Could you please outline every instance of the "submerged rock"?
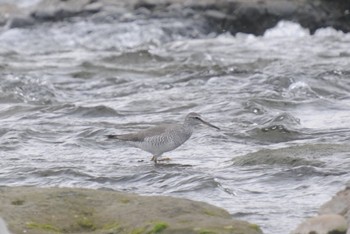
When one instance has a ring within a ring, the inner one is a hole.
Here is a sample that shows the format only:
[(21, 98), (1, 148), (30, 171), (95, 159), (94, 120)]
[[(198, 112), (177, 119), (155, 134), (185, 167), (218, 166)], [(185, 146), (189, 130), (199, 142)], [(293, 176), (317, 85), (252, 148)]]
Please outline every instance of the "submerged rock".
[(244, 221), (233, 220), (230, 214), (224, 210), (208, 204), (184, 199), (161, 196), (142, 196), (120, 192), (67, 188), (45, 188), (23, 187), (1, 187), (0, 192), (0, 215), (7, 223), (9, 229), (13, 234), (25, 233), (29, 234), (64, 233), (96, 233), (100, 234), (125, 233), (184, 233), (188, 234), (203, 233), (257, 234), (263, 233), (258, 226)]
[(7, 23), (7, 27), (10, 28), (21, 28), (31, 26), (35, 24), (35, 23), (34, 19), (29, 16), (13, 16)]
[(348, 152), (350, 146), (333, 144), (307, 144), (305, 145), (299, 145), (287, 147), (276, 149), (262, 149), (256, 152), (249, 153), (242, 156), (238, 156), (233, 159), (233, 165), (240, 166), (268, 165), (283, 165), (296, 167), (297, 166), (303, 166), (324, 167), (324, 162), (318, 160), (323, 157), (327, 157), (335, 152)]

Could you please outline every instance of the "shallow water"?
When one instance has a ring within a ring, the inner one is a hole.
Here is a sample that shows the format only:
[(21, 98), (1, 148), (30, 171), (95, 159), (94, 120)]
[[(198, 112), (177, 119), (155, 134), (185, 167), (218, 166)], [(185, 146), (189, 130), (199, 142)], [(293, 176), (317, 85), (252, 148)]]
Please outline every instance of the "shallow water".
[[(27, 185), (42, 186), (62, 186), (115, 189), (143, 194), (170, 195), (204, 201), (227, 209), (234, 217), (259, 224), (265, 233), (287, 233), (306, 217), (315, 215), (319, 206), (331, 198), (350, 178), (350, 162), (348, 141), (350, 137), (350, 35), (329, 28), (318, 30), (314, 36), (295, 23), (281, 22), (260, 37), (243, 34), (204, 35), (190, 20), (154, 19), (113, 20), (105, 22), (92, 17), (88, 19), (73, 19), (66, 22), (39, 24), (32, 28), (3, 30), (0, 34), (0, 116), (1, 120), (0, 135), (0, 185), (13, 186)], [(191, 139), (178, 149), (165, 155), (173, 160), (163, 165), (152, 165), (149, 154), (121, 143), (105, 140), (105, 134), (133, 132), (162, 122), (183, 121), (184, 115), (193, 111), (201, 113), (204, 119), (222, 128), (221, 132), (201, 126)]]

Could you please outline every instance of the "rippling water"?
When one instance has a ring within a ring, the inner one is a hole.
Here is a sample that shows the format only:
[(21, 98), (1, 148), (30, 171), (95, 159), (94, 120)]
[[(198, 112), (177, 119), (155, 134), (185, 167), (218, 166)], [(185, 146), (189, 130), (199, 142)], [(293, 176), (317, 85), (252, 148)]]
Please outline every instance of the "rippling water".
[[(295, 23), (281, 22), (260, 37), (243, 34), (204, 35), (190, 20), (176, 21), (169, 19), (143, 19), (103, 21), (96, 17), (49, 24), (40, 24), (32, 28), (3, 30), (0, 34), (0, 148), (0, 185), (15, 186), (23, 185), (104, 188), (147, 194), (170, 195), (204, 201), (227, 209), (234, 217), (259, 224), (266, 234), (288, 233), (304, 218), (315, 214), (319, 206), (326, 201), (350, 179), (350, 147), (348, 143), (350, 136), (350, 35), (329, 28), (318, 30), (314, 36)], [(152, 157), (146, 152), (104, 139), (106, 134), (133, 132), (162, 122), (183, 121), (184, 115), (193, 111), (200, 112), (206, 120), (221, 127), (222, 131), (201, 127), (187, 143), (166, 155), (173, 159), (170, 163), (156, 166), (148, 160)]]

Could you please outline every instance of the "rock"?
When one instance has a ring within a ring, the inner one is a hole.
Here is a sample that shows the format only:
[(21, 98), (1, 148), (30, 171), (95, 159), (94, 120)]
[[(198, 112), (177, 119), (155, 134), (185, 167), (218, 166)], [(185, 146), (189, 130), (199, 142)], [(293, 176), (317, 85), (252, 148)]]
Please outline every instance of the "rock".
[(45, 188), (23, 187), (0, 187), (0, 216), (7, 222), (9, 230), (13, 233), (42, 234), (59, 232), (68, 233), (94, 233), (98, 234), (117, 233), (166, 233), (170, 234), (181, 233), (191, 234), (200, 233), (207, 233), (258, 234), (263, 233), (257, 225), (242, 221), (232, 219), (229, 213), (224, 210), (205, 203), (184, 199), (161, 196), (142, 196), (120, 192), (69, 188)]
[(16, 6), (17, 5), (4, 3), (2, 5), (0, 2), (0, 26), (4, 26), (6, 24), (8, 19), (15, 15), (20, 15), (24, 13)]
[(300, 225), (292, 234), (324, 234), (350, 234), (350, 188), (348, 185), (345, 190), (339, 192), (328, 202), (321, 206), (319, 213), (321, 215), (307, 220)]
[[(321, 27), (331, 27), (346, 32), (350, 32), (350, 1), (338, 0), (331, 1), (327, 0), (233, 0), (203, 0), (199, 1), (177, 0), (131, 0), (127, 1), (117, 0), (43, 0), (31, 8), (31, 17), (38, 22), (47, 21), (59, 21), (71, 17), (82, 16), (86, 17), (100, 12), (104, 12), (112, 18), (120, 19), (117, 17), (113, 17), (113, 12), (120, 15), (120, 9), (123, 9), (124, 13), (134, 14), (139, 17), (150, 18), (156, 18), (193, 19), (197, 25), (204, 25), (204, 31), (209, 34), (213, 32), (217, 33), (228, 32), (235, 34), (239, 32), (249, 33), (257, 35), (262, 35), (266, 29), (273, 27), (281, 20), (287, 20), (300, 23), (304, 27), (310, 29), (311, 34)], [(7, 8), (6, 12), (12, 12), (14, 8), (19, 8), (14, 5), (9, 5), (0, 4), (0, 12), (2, 8)], [(4, 25), (8, 17), (4, 17), (0, 14), (0, 25)], [(16, 25), (23, 25), (22, 21)]]
[(298, 228), (291, 234), (346, 234), (347, 229), (347, 225), (346, 221), (343, 216), (338, 215), (334, 214), (330, 214), (328, 215), (324, 215), (318, 216), (308, 219), (298, 226)]
[(35, 22), (33, 18), (29, 16), (15, 16), (8, 20), (8, 21), (6, 26), (9, 28), (21, 28), (31, 26), (35, 24)]
[(323, 205), (321, 207), (319, 213), (322, 214), (337, 214), (341, 215), (345, 217), (350, 228), (350, 188), (348, 187), (344, 190), (339, 192), (329, 201)]
[(96, 13), (102, 10), (103, 8), (103, 7), (102, 3), (98, 2), (95, 2), (91, 3), (87, 5), (83, 6), (85, 7), (83, 8), (84, 12), (91, 13)]
[(96, 3), (92, 5), (91, 0), (43, 0), (34, 8), (36, 9), (32, 11), (31, 16), (35, 19), (39, 21), (58, 21), (67, 18), (87, 14), (95, 13), (99, 11), (102, 7)]
[(268, 165), (286, 165), (295, 167), (300, 166), (313, 166), (309, 169), (312, 170), (312, 167), (323, 167), (324, 163), (318, 158), (328, 157), (335, 152), (349, 152), (350, 148), (350, 145), (330, 144), (324, 144), (304, 145), (300, 144), (300, 145), (293, 146), (275, 149), (264, 149), (241, 156), (233, 157), (233, 165), (240, 166)]

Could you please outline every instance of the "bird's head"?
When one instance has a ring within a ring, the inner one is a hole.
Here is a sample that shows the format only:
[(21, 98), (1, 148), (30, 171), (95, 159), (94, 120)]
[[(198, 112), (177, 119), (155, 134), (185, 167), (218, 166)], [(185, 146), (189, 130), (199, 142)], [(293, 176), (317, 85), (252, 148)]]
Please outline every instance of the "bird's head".
[(220, 130), (220, 128), (209, 123), (203, 120), (201, 116), (200, 115), (200, 114), (193, 112), (189, 113), (186, 117), (185, 122), (186, 123), (192, 126), (195, 126), (200, 124), (204, 124), (210, 127)]

